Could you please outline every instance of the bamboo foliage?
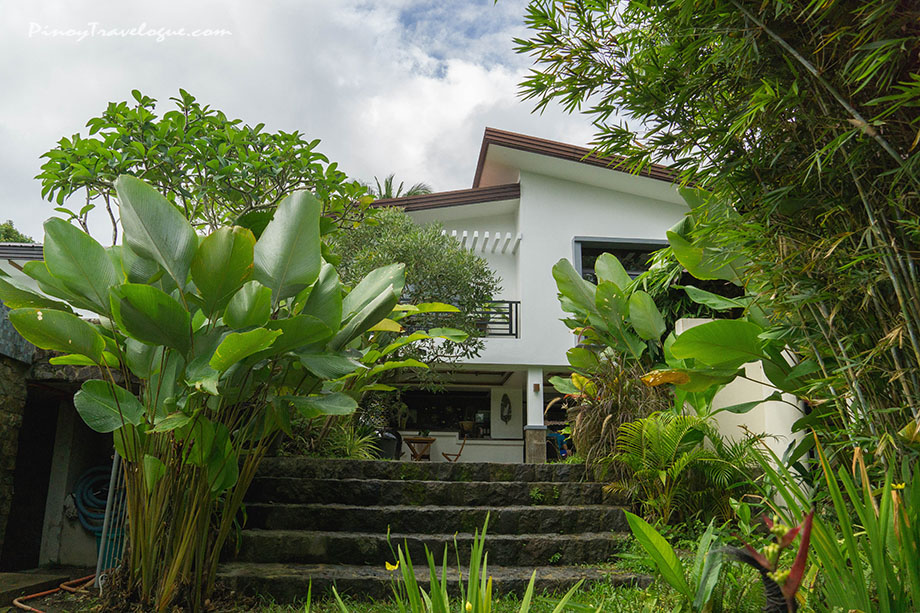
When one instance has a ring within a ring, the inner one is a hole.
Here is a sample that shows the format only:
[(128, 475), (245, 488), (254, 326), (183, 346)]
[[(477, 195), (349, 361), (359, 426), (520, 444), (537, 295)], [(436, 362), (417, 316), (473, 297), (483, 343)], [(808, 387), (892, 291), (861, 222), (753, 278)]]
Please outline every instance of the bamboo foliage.
[[(528, 37), (517, 41), (519, 51), (533, 56), (536, 67), (523, 83), (524, 96), (535, 99), (539, 109), (553, 101), (590, 115), (598, 129), (595, 142), (601, 152), (623, 155), (623, 165), (635, 171), (652, 162), (667, 161), (681, 171), (681, 180), (708, 188), (715, 198), (699, 207), (711, 243), (735, 245), (749, 262), (744, 281), (747, 292), (771, 306), (765, 314), (791, 348), (820, 366), (805, 392), (820, 418), (814, 423), (847, 432), (843, 440), (861, 441), (886, 457), (905, 450), (895, 433), (920, 414), (920, 281), (916, 261), (920, 240), (920, 156), (916, 153), (920, 130), (920, 8), (916, 3), (888, 0), (859, 2), (718, 0), (714, 2), (580, 2), (534, 0), (527, 9)], [(727, 205), (736, 213), (730, 217), (711, 214)]]

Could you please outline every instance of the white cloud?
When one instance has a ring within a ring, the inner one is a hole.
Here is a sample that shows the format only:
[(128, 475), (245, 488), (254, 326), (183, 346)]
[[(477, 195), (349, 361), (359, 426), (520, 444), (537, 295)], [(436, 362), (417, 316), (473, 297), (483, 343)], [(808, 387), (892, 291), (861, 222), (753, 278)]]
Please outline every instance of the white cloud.
[[(405, 182), (427, 181), (440, 191), (470, 186), (483, 129), (487, 125), (575, 143), (587, 143), (592, 131), (586, 119), (551, 110), (542, 116), (530, 114), (532, 104), (518, 99), (517, 88), (529, 60), (513, 53), (511, 38), (521, 35), (524, 0), (503, 0), (494, 6), (492, 0), (321, 0), (256, 3), (245, 0), (141, 3), (106, 0), (49, 1), (34, 3), (0, 0), (5, 19), (0, 26), (0, 78), (5, 94), (0, 100), (0, 219), (11, 218), (22, 231), (40, 238), (42, 220), (53, 214), (52, 205), (40, 199), (40, 186), (32, 177), (39, 172), (39, 156), (63, 136), (82, 130), (86, 120), (101, 113), (108, 101), (128, 99), (134, 87), (159, 100), (161, 113), (181, 86), (205, 102), (251, 124), (264, 122), (268, 129), (300, 130), (310, 138), (322, 138), (321, 150), (354, 178), (368, 180), (394, 172)], [(170, 37), (159, 43), (149, 37), (88, 37), (77, 43), (73, 37), (35, 35), (35, 25), (60, 30), (85, 28), (94, 21), (98, 28), (206, 28), (230, 30), (233, 36), (205, 38)]]

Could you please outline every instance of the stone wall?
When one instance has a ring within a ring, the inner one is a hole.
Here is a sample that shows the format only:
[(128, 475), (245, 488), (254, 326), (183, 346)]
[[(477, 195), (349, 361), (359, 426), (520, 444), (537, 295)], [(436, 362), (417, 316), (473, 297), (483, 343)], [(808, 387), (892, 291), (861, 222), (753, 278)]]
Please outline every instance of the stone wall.
[(0, 354), (0, 551), (2, 551), (7, 521), (13, 494), (13, 483), (18, 447), (18, 437), (27, 394), (26, 377), (27, 365)]

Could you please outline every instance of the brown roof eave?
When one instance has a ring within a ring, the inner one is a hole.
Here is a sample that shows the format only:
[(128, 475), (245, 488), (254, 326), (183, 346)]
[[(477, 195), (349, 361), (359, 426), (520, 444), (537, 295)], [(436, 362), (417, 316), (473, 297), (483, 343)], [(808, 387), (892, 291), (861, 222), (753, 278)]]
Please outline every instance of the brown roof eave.
[(626, 167), (623, 158), (615, 157), (599, 157), (587, 148), (487, 127), (484, 134), (473, 183), (473, 189), (479, 187), (489, 146), (494, 145), (585, 164), (673, 183), (677, 181), (678, 175), (674, 170), (666, 166), (655, 164), (649, 165), (634, 174)]
[(413, 211), (498, 201), (512, 200), (520, 198), (520, 185), (516, 183), (503, 185), (443, 192), (399, 198), (383, 199), (375, 201), (371, 206), (375, 207), (399, 207), (409, 211)]

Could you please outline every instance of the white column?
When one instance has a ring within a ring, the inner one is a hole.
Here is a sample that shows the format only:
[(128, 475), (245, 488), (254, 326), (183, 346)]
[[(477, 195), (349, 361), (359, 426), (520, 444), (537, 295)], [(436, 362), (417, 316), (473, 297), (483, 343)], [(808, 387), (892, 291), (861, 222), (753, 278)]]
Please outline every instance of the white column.
[(528, 368), (527, 375), (527, 386), (525, 391), (527, 403), (526, 425), (544, 427), (544, 421), (543, 373), (542, 368)]

